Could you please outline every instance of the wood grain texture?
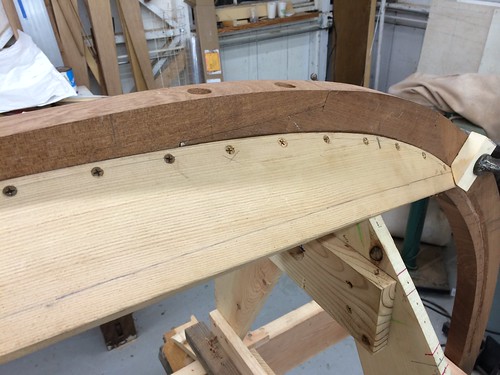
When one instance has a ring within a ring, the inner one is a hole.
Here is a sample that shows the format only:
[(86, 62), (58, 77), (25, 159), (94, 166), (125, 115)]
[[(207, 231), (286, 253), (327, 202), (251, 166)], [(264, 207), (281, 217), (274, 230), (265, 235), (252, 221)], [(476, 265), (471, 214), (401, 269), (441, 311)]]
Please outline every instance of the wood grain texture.
[(334, 27), (332, 31), (335, 44), (335, 51), (333, 69), (333, 81), (347, 83), (368, 87), (370, 78), (371, 56), (375, 20), (376, 0), (360, 0), (356, 1), (348, 0), (336, 0), (334, 3)]
[(278, 374), (283, 374), (334, 344), (346, 338), (349, 333), (315, 302), (312, 301), (249, 333), (244, 339), (244, 343), (251, 348), (256, 348), (268, 365)]
[(69, 1), (52, 0), (52, 8), (54, 12), (55, 21), (57, 25), (55, 32), (59, 37), (60, 43), (61, 54), (65, 65), (73, 69), (77, 85), (81, 85), (90, 86), (87, 65), (85, 57), (85, 48), (80, 26), (80, 21), (77, 14), (75, 14), (77, 7), (75, 0)]
[[(85, 0), (92, 27), (93, 39), (97, 50), (100, 67), (102, 71), (101, 78), (101, 88), (106, 91), (102, 94), (113, 95), (122, 94), (122, 90), (116, 50), (115, 37), (111, 11), (110, 0)], [(105, 86), (102, 86), (103, 82)]]
[(358, 253), (342, 245), (337, 244), (334, 237), (327, 237), (309, 242), (300, 247), (275, 255), (271, 259), (341, 325), (362, 345), (371, 352), (377, 352), (385, 347), (388, 340), (396, 282), (388, 275), (381, 271), (377, 272), (378, 268)]
[(149, 57), (149, 53), (143, 25), (140, 6), (138, 1), (122, 0), (117, 0), (117, 5), (120, 15), (123, 30), (125, 37), (128, 54), (132, 64), (134, 77), (138, 91), (155, 88), (151, 63)]
[[(371, 375), (404, 374), (420, 375), (431, 374), (437, 375), (450, 374), (447, 362), (444, 358), (444, 353), (416, 289), (389, 232), (380, 216), (346, 229), (335, 232), (336, 238), (329, 238), (332, 244), (336, 242), (342, 246), (346, 246), (360, 254), (389, 275), (397, 281), (396, 291), (394, 298), (388, 342), (384, 349), (374, 354), (366, 350), (366, 346), (358, 341), (356, 343), (364, 372)], [(370, 257), (370, 250), (375, 245), (384, 251), (381, 261), (373, 261)]]
[(263, 368), (255, 356), (250, 351), (240, 338), (220, 313), (216, 309), (210, 313), (211, 326), (212, 331), (216, 336), (219, 342), (236, 367), (242, 375), (274, 375), (274, 372), (269, 373)]
[(163, 335), (164, 344), (161, 348), (161, 354), (167, 361), (172, 371), (177, 371), (184, 368), (190, 364), (195, 361), (183, 350), (179, 348), (179, 347), (172, 338), (174, 336), (182, 332), (185, 338), (185, 329), (198, 323), (198, 320), (192, 315), (190, 321), (169, 331)]
[(3, 9), (4, 9), (6, 15), (13, 33), (16, 39), (18, 39), (18, 30), (22, 31), (22, 27), (15, 7), (13, 0), (2, 0)]
[(189, 144), (260, 135), (299, 132), (324, 131), (355, 132), (386, 136), (411, 144), (435, 155), (447, 165), (451, 164), (467, 137), (448, 120), (437, 113), (410, 102), (359, 87), (325, 82), (290, 81), (286, 82), (265, 81), (228, 83), (156, 90), (103, 99), (97, 103), (83, 103), (48, 109), (0, 119), (0, 180), (71, 166), (176, 147), (181, 143)]
[(215, 294), (216, 308), (229, 324), (239, 337), (244, 337), (250, 329), (251, 326), (279, 279), (281, 272), (269, 259), (263, 259), (218, 277), (215, 280)]
[(499, 203), (500, 199), (493, 175), (478, 177), (467, 193), (457, 188), (440, 195), (438, 201), (445, 212), (451, 224), (457, 252), (457, 292), (453, 309), (451, 324), (446, 347), (446, 355), (450, 359), (467, 373), (470, 373), (476, 360), (488, 321), (500, 265), (500, 252), (498, 248), (500, 237)]
[[(190, 146), (85, 165), (4, 181), (17, 187), (18, 193), (15, 197), (0, 196), (0, 214), (3, 218), (0, 234), (0, 255), (5, 261), (0, 273), (0, 283), (3, 287), (0, 322), (0, 357), (4, 360), (137, 309), (181, 289), (254, 261), (327, 234), (334, 230), (408, 202), (452, 188), (454, 184), (450, 169), (429, 153), (424, 160), (419, 149), (401, 143), (398, 151), (394, 146), (394, 141), (386, 138), (344, 133), (302, 133), (241, 139)], [(43, 328), (25, 335), (18, 335), (29, 321), (36, 325), (36, 316), (45, 315)], [(99, 166), (104, 172), (103, 177), (93, 177), (90, 170)], [(168, 152), (176, 158), (173, 164), (165, 164), (164, 157)], [(229, 144), (235, 149), (231, 155), (225, 150)], [(27, 298), (22, 300), (12, 297), (21, 295)]]
[(198, 361), (203, 367), (208, 375), (241, 375), (238, 370), (221, 345), (218, 339), (202, 321), (186, 329), (186, 337), (193, 350), (196, 354)]

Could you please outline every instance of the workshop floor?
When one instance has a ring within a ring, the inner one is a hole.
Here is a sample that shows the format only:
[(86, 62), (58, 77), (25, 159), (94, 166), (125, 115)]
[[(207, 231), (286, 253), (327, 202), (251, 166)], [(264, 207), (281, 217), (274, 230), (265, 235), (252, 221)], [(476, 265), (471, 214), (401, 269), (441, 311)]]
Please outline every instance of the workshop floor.
[[(178, 294), (163, 301), (135, 313), (136, 325), (138, 332), (138, 339), (118, 349), (107, 351), (99, 329), (93, 329), (7, 364), (0, 366), (0, 375), (71, 374), (77, 375), (102, 374), (165, 374), (158, 358), (159, 349), (162, 344), (163, 333), (178, 325), (187, 322), (192, 313), (200, 320), (208, 321), (208, 312), (214, 309), (213, 283), (209, 282)], [(293, 370), (288, 374), (363, 374), (353, 340), (348, 338)], [(308, 302), (310, 298), (287, 277), (283, 275), (253, 327), (256, 328)], [(451, 311), (454, 298), (445, 294), (422, 293), (420, 294)], [(446, 319), (431, 311), (427, 311), (441, 342), (445, 343), (446, 339), (441, 333), (441, 327)], [(455, 262), (454, 251), (447, 248), (445, 257), (450, 274), (450, 285), (455, 285)]]

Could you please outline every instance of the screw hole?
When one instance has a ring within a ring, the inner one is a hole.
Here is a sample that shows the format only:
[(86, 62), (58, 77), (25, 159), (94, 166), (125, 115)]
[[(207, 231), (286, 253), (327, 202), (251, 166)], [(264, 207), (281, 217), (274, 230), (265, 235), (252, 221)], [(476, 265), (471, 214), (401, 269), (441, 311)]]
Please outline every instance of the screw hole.
[(234, 154), (235, 150), (233, 146), (229, 145), (227, 147), (226, 145), (225, 151), (230, 155)]
[(366, 146), (367, 144), (368, 146), (369, 142), (368, 138), (364, 137), (363, 140), (363, 142)]
[(275, 82), (274, 84), (279, 87), (286, 88), (296, 88), (296, 86), (288, 83), (280, 82)]
[(286, 146), (287, 148), (288, 143), (284, 138), (280, 138), (279, 137), (278, 142), (281, 146), (285, 148)]
[(164, 161), (168, 164), (173, 164), (175, 161), (175, 156), (173, 156), (173, 155), (169, 153), (164, 156)]
[(188, 93), (196, 95), (203, 95), (210, 94), (212, 91), (210, 89), (202, 88), (191, 88), (187, 90)]
[(346, 284), (350, 287), (348, 288), (353, 288), (353, 284), (349, 281), (346, 281)]
[(328, 144), (332, 143), (331, 142), (331, 140), (329, 136), (328, 135), (324, 135), (323, 138), (324, 142)]

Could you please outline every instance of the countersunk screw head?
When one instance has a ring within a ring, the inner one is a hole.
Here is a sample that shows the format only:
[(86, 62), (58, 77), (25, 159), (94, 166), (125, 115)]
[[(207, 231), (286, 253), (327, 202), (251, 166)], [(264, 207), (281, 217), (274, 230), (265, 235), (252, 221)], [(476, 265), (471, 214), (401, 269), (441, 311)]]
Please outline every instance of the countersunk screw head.
[(103, 176), (104, 172), (100, 167), (93, 167), (91, 171), (92, 176), (96, 177), (100, 177)]
[(235, 150), (233, 146), (229, 145), (227, 147), (226, 145), (225, 151), (230, 155), (234, 154), (235, 152)]
[(173, 156), (173, 155), (169, 153), (164, 156), (164, 161), (168, 164), (173, 164), (175, 161), (175, 156)]
[(330, 137), (328, 135), (324, 135), (323, 138), (324, 142), (328, 144), (331, 142)]
[(310, 75), (310, 79), (313, 81), (317, 81), (318, 79), (318, 77), (316, 73), (313, 73)]
[(5, 196), (12, 197), (16, 195), (17, 193), (17, 189), (15, 186), (9, 185), (7, 186), (5, 186), (2, 191)]
[(367, 144), (368, 146), (369, 142), (368, 138), (364, 137), (363, 140), (363, 142), (366, 146)]
[(284, 138), (280, 138), (279, 137), (278, 142), (282, 147), (287, 147), (288, 143)]
[(395, 148), (399, 151), (400, 150), (400, 146), (399, 143), (395, 143)]
[(422, 152), (422, 155), (423, 159), (426, 159), (426, 153), (424, 152)]
[(375, 247), (371, 248), (369, 254), (371, 259), (378, 262), (382, 260), (383, 258), (383, 252), (381, 248), (377, 246), (373, 246)]

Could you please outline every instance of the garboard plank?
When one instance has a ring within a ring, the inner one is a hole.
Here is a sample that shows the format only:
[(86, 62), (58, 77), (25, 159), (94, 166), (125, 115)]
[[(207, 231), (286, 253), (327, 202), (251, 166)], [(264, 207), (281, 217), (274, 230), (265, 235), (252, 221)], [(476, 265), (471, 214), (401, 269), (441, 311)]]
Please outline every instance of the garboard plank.
[[(393, 140), (357, 134), (303, 133), (250, 138), (203, 144), (69, 168), (5, 181), (19, 190), (15, 197), (0, 196), (0, 214), (3, 218), (0, 234), (0, 255), (5, 261), (0, 273), (0, 282), (4, 290), (0, 320), (0, 360), (5, 361), (57, 340), (140, 308), (179, 290), (261, 258), (322, 236), (334, 230), (408, 202), (452, 188), (454, 184), (450, 170), (430, 154), (423, 158), (419, 149), (401, 143), (398, 151)], [(20, 329), (36, 323), (36, 316), (45, 315), (43, 329)], [(92, 176), (91, 169), (98, 166), (105, 172), (101, 178)], [(163, 156), (168, 153), (176, 157), (173, 164), (166, 164)], [(8, 296), (26, 296), (24, 301)], [(235, 152), (227, 153), (230, 144)]]
[(387, 343), (390, 327), (395, 288), (396, 284), (394, 280), (366, 259), (356, 252), (337, 245), (333, 236), (326, 236), (303, 245), (297, 248), (272, 256), (271, 260), (288, 275), (303, 289), (355, 338), (358, 342), (371, 352), (377, 352), (383, 349)]
[(208, 375), (241, 375), (235, 365), (226, 353), (217, 337), (215, 336), (203, 322), (200, 322), (186, 329), (186, 337), (189, 343), (196, 355), (199, 363), (201, 363)]
[(85, 0), (92, 27), (94, 40), (98, 55), (101, 71), (102, 69), (101, 80), (101, 89), (105, 90), (104, 94), (111, 95), (117, 95), (122, 94), (122, 90), (116, 50), (115, 38), (111, 11), (110, 0)]
[[(387, 344), (384, 349), (376, 353), (369, 352), (361, 342), (356, 342), (364, 373), (373, 375), (400, 374), (427, 374), (442, 375), (451, 373), (440, 344), (416, 289), (387, 228), (380, 215), (349, 228), (335, 232), (335, 238), (329, 240), (331, 246), (345, 247), (357, 252), (389, 275), (397, 281)], [(371, 260), (370, 251), (375, 245), (382, 251), (382, 259), (378, 261)]]
[(279, 279), (281, 272), (269, 259), (263, 259), (218, 277), (215, 280), (215, 294), (216, 308), (240, 338), (245, 336)]

